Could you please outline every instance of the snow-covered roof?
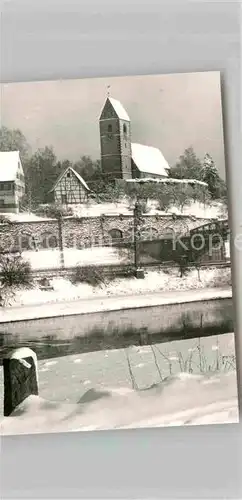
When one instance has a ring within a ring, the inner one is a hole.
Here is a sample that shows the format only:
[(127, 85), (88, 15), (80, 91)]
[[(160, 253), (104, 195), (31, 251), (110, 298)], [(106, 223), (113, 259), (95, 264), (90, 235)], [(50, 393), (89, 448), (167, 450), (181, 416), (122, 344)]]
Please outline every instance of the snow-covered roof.
[(110, 97), (108, 98), (115, 111), (119, 118), (123, 120), (130, 121), (130, 119), (125, 109), (121, 103), (121, 102), (117, 100)]
[(165, 178), (157, 179), (159, 178), (146, 177), (148, 178), (136, 179), (127, 179), (126, 182), (133, 183), (139, 183), (150, 182), (155, 183), (174, 184), (181, 184), (194, 185), (198, 185), (206, 187), (209, 185), (203, 181), (198, 180), (194, 179), (174, 179), (169, 177)]
[(0, 155), (0, 182), (2, 182), (15, 181), (18, 168), (18, 167), (20, 160), (20, 156), (19, 151), (10, 151), (2, 152), (1, 150)]
[(73, 173), (77, 178), (83, 185), (86, 189), (86, 190), (90, 191), (90, 189), (85, 181), (78, 172), (77, 173), (74, 169), (70, 168)]
[[(125, 109), (121, 103), (121, 102), (113, 98), (109, 97), (108, 97), (106, 101), (103, 109), (104, 109), (108, 101), (109, 102), (110, 102), (115, 112), (120, 120), (130, 121), (130, 119)], [(103, 112), (103, 110), (101, 111)]]
[(167, 177), (167, 171), (170, 167), (160, 150), (157, 148), (135, 143), (132, 143), (131, 148), (132, 146), (132, 158), (135, 164), (140, 172), (153, 174)]
[(67, 167), (59, 176), (56, 181), (54, 185), (50, 191), (51, 192), (53, 192), (58, 184), (65, 175), (69, 170), (74, 174), (79, 181), (84, 186), (86, 190), (90, 191), (90, 189), (84, 180), (81, 176), (81, 175), (76, 172), (72, 167)]

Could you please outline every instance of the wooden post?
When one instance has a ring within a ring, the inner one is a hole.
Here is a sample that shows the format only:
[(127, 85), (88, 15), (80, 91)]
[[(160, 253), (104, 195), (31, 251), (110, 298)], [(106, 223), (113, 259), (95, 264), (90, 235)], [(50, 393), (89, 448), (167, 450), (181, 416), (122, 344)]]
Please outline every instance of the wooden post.
[(140, 252), (139, 241), (139, 235), (138, 228), (141, 215), (141, 208), (139, 203), (138, 200), (135, 204), (134, 213), (134, 257), (135, 275), (137, 279), (144, 279), (144, 271), (139, 265), (140, 261), (140, 257), (139, 252)]
[(139, 266), (139, 255), (138, 236), (138, 223), (137, 218), (138, 220), (138, 214), (139, 206), (137, 202), (135, 203), (134, 212), (134, 259), (135, 271), (136, 273)]
[(30, 348), (20, 348), (9, 353), (10, 354), (3, 359), (4, 385), (4, 416), (10, 416), (13, 411), (27, 398), (31, 395), (38, 395), (38, 384), (37, 361), (37, 356)]
[(63, 229), (62, 218), (61, 214), (59, 214), (57, 219), (58, 221), (58, 227), (59, 241), (60, 259), (61, 268), (64, 268), (65, 266), (64, 257), (64, 253), (63, 236)]

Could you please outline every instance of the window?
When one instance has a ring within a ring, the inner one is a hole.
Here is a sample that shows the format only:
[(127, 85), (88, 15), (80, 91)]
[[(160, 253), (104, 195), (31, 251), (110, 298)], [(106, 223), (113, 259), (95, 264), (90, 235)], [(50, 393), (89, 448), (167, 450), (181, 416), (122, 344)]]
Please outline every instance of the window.
[(11, 190), (12, 188), (12, 183), (10, 182), (4, 182), (6, 183), (1, 183), (0, 185), (0, 189), (3, 190)]
[(123, 232), (118, 229), (113, 229), (109, 231), (109, 234), (111, 238), (112, 244), (113, 246), (120, 244), (123, 238)]
[(30, 236), (29, 235), (21, 234), (19, 238), (20, 250), (30, 250), (31, 248), (30, 240)]
[(67, 195), (65, 194), (61, 194), (61, 200), (62, 204), (67, 204)]
[(70, 172), (67, 172), (67, 178), (70, 178)]
[(127, 133), (127, 128), (126, 124), (123, 124), (123, 132), (125, 136)]
[(110, 124), (108, 124), (108, 132), (111, 133), (112, 131), (112, 125)]
[(51, 234), (52, 233), (46, 233), (42, 235), (42, 239), (41, 244), (42, 242), (42, 248), (46, 249), (53, 248), (57, 248), (58, 244), (58, 241), (56, 236)]

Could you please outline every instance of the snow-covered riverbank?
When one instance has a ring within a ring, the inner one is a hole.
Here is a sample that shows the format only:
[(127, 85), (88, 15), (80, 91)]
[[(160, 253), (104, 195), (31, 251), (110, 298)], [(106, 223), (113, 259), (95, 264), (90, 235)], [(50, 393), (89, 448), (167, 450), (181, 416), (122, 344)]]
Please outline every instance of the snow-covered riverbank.
[(200, 271), (200, 281), (196, 270), (192, 270), (183, 277), (179, 277), (177, 270), (172, 270), (168, 273), (161, 271), (148, 271), (143, 280), (132, 278), (118, 278), (95, 287), (84, 283), (74, 285), (68, 280), (60, 278), (51, 280), (53, 290), (43, 291), (37, 285), (34, 289), (26, 290), (15, 290), (6, 307), (0, 308), (0, 322), (13, 321), (75, 314), (132, 308), (206, 300), (232, 297), (231, 278), (231, 269), (216, 269), (212, 268)]
[(155, 306), (196, 302), (230, 298), (232, 297), (232, 290), (229, 288), (214, 288), (210, 289), (185, 291), (177, 291), (175, 294), (171, 292), (162, 292), (128, 295), (123, 294), (119, 296), (93, 296), (86, 299), (81, 299), (70, 301), (64, 299), (55, 303), (35, 304), (24, 306), (2, 308), (0, 311), (0, 323), (12, 322), (45, 318), (52, 318), (62, 316), (69, 316), (99, 312), (104, 312), (131, 309), (136, 309)]

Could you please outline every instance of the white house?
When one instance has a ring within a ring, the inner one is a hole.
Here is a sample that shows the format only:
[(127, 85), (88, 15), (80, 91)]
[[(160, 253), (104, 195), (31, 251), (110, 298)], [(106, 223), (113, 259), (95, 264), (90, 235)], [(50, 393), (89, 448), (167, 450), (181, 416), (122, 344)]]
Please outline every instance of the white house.
[(2, 152), (1, 150), (0, 155), (0, 213), (18, 213), (20, 201), (23, 196), (25, 192), (25, 181), (24, 174), (19, 151), (12, 151)]

